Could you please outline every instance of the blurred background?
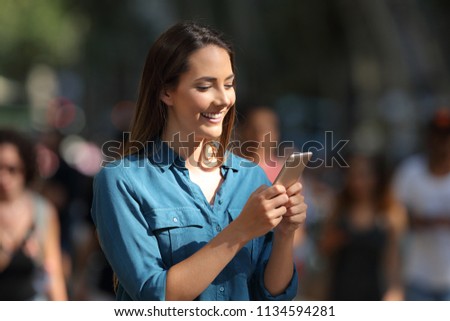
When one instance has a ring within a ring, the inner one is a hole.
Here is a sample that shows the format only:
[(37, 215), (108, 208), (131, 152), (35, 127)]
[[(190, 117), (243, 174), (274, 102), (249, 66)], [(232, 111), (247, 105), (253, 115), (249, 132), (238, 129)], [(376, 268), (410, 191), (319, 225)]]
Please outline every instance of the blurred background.
[[(267, 105), (279, 116), (280, 140), (293, 141), (297, 149), (303, 149), (309, 140), (334, 145), (343, 139), (350, 142), (341, 150), (381, 156), (392, 171), (402, 160), (424, 149), (424, 127), (437, 108), (450, 105), (450, 2), (443, 0), (281, 0), (277, 1), (257, 0), (133, 0), (112, 2), (103, 0), (0, 0), (0, 127), (10, 127), (27, 132), (39, 145), (40, 176), (46, 185), (40, 190), (57, 205), (61, 220), (62, 245), (68, 258), (66, 274), (71, 300), (112, 299), (110, 272), (96, 244), (89, 215), (91, 181), (102, 161), (102, 145), (110, 139), (121, 139), (123, 131), (127, 131), (134, 106), (140, 75), (148, 49), (159, 34), (179, 20), (192, 19), (211, 25), (224, 32), (234, 45), (237, 65), (237, 108), (242, 113), (251, 106)], [(310, 171), (312, 201), (308, 226), (299, 238), (298, 259), (307, 284), (300, 288), (299, 299), (326, 299), (327, 259), (318, 254), (317, 245), (321, 229), (313, 223), (323, 221), (331, 211), (333, 200), (343, 188), (345, 175), (340, 168), (330, 166)], [(333, 142), (326, 142), (326, 132), (333, 132)], [(328, 157), (323, 149), (317, 156)]]

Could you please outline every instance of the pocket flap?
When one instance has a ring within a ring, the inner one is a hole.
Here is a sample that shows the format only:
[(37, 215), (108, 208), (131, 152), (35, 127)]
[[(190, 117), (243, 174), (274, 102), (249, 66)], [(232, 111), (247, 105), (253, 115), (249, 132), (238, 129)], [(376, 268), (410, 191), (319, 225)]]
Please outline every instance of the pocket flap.
[(204, 219), (199, 209), (193, 208), (164, 208), (162, 209), (155, 209), (145, 214), (147, 220), (152, 230), (175, 228), (180, 227), (193, 226), (204, 227)]

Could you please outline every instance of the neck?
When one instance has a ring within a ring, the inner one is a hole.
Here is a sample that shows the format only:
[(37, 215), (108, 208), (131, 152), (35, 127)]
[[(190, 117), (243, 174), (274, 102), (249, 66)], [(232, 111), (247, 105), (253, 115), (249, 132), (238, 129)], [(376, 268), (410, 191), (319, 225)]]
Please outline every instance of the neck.
[(186, 160), (190, 158), (195, 154), (196, 154), (203, 144), (202, 141), (197, 141), (193, 135), (183, 137), (178, 133), (172, 136), (163, 136), (163, 140), (167, 142), (172, 149), (178, 154)]
[[(429, 169), (432, 174), (436, 176), (444, 176), (450, 173), (450, 166), (449, 157), (437, 158), (439, 157), (434, 157), (429, 159)], [(442, 161), (443, 158), (446, 161)]]
[(167, 142), (172, 149), (185, 160), (186, 164), (185, 165), (189, 170), (196, 169), (210, 170), (217, 167), (218, 161), (215, 156), (217, 151), (209, 141), (205, 139), (196, 140), (195, 134), (183, 135), (179, 133), (169, 135), (163, 135), (162, 139)]
[(186, 163), (186, 167), (190, 170), (196, 168), (194, 169), (203, 168), (202, 161), (203, 158), (202, 155), (205, 145), (203, 140), (202, 142), (200, 142), (195, 146), (190, 147), (189, 150), (185, 149), (181, 149), (179, 154), (185, 159)]
[(354, 199), (353, 204), (355, 206), (372, 206), (374, 202), (374, 201), (373, 197), (369, 194), (363, 194)]

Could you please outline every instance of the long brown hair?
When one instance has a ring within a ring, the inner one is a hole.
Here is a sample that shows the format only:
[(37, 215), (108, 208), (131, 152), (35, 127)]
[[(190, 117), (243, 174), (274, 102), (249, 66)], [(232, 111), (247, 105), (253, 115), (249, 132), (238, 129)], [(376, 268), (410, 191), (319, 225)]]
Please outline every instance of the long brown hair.
[[(209, 27), (192, 22), (182, 22), (174, 25), (161, 35), (151, 47), (147, 56), (139, 88), (139, 93), (129, 139), (123, 151), (125, 155), (138, 151), (144, 147), (147, 141), (152, 140), (161, 136), (165, 128), (167, 120), (167, 107), (160, 98), (161, 92), (167, 89), (177, 87), (180, 75), (188, 70), (188, 59), (193, 52), (208, 45), (214, 45), (224, 49), (228, 52), (233, 72), (234, 72), (234, 53), (231, 46), (220, 33)], [(223, 124), (223, 130), (220, 140), (219, 156), (223, 156), (230, 140), (233, 128), (236, 111), (234, 104), (225, 117)]]
[(34, 144), (30, 137), (25, 133), (12, 128), (2, 128), (0, 131), (0, 145), (5, 144), (10, 144), (16, 147), (20, 158), (23, 164), (23, 172), (25, 180), (25, 185), (27, 186), (31, 185), (36, 178), (38, 173), (38, 169), (36, 161), (36, 152)]

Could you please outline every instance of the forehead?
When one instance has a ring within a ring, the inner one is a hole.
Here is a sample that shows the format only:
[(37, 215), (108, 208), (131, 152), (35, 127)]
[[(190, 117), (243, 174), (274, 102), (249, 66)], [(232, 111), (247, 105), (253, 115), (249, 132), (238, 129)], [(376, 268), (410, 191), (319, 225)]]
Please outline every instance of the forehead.
[(262, 110), (257, 110), (250, 114), (250, 119), (257, 123), (263, 122), (265, 123), (267, 122), (272, 123), (276, 123), (278, 119), (275, 113), (269, 110), (265, 109), (260, 109)]
[(187, 73), (196, 74), (205, 74), (226, 73), (228, 77), (232, 72), (232, 67), (229, 53), (224, 49), (215, 45), (209, 45), (193, 52), (188, 59), (188, 69)]
[(1, 144), (0, 145), (0, 161), (5, 162), (9, 162), (13, 163), (20, 162), (21, 160), (18, 149), (15, 145), (8, 143), (3, 143)]

